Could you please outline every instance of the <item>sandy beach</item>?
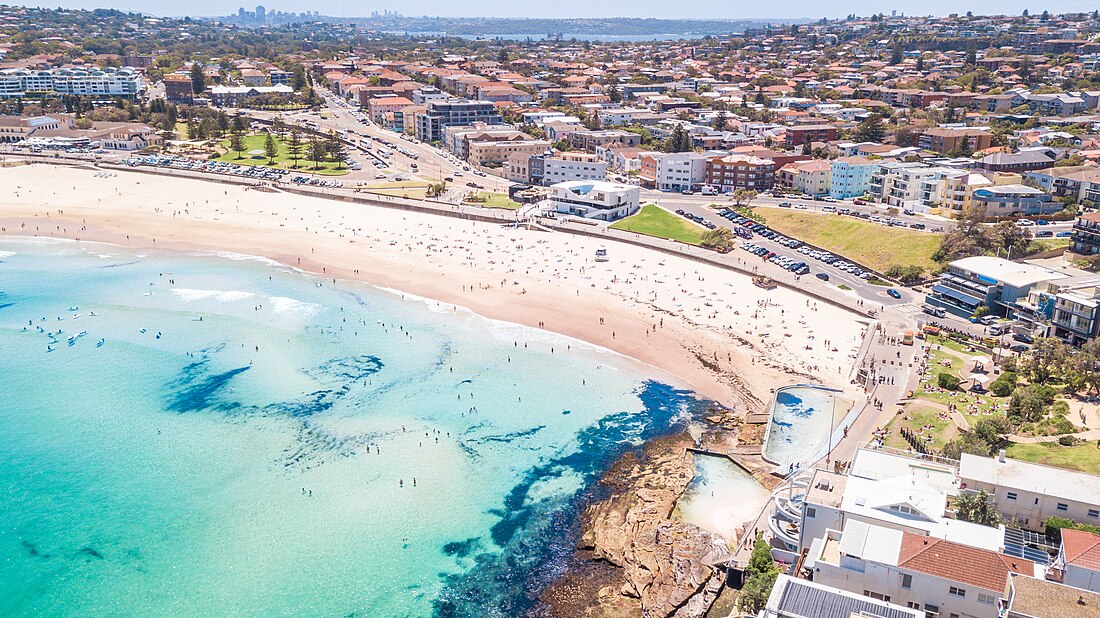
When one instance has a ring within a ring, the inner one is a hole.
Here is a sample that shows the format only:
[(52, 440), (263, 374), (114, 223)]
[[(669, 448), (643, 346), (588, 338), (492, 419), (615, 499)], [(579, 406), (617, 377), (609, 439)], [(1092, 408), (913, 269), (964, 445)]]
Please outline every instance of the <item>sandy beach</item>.
[[(683, 385), (726, 405), (761, 411), (773, 388), (794, 382), (816, 382), (853, 392), (849, 378), (867, 321), (859, 315), (782, 288), (768, 291), (753, 286), (748, 276), (641, 248), (562, 233), (505, 228), (498, 225), (185, 179), (120, 171), (110, 177), (94, 170), (35, 165), (0, 169), (0, 226), (3, 234), (103, 241), (128, 247), (229, 252), (261, 256), (326, 277), (359, 281), (465, 307), (484, 316), (544, 329), (600, 345), (678, 376)], [(609, 249), (609, 262), (595, 262), (595, 249), (603, 244)]]

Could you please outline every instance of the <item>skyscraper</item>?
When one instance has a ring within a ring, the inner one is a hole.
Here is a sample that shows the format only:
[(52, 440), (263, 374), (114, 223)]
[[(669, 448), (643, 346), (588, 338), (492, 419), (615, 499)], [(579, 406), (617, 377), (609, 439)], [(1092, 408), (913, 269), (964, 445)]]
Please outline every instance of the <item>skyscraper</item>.
[(257, 22), (264, 23), (266, 22), (266, 8), (261, 5), (257, 5), (255, 9), (255, 14)]

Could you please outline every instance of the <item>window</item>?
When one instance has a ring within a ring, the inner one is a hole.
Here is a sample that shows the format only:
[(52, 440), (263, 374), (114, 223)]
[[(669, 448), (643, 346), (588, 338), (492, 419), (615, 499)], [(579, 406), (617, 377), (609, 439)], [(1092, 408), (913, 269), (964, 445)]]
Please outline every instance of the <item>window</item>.
[(1090, 518), (1096, 518), (1100, 517), (1100, 510), (1093, 509), (1089, 509), (1086, 515)]
[(934, 605), (926, 603), (924, 606), (924, 609), (926, 618), (938, 618), (939, 614), (939, 609), (938, 605)]
[(902, 581), (901, 585), (903, 589), (910, 589), (912, 585), (912, 576), (909, 574), (902, 574)]
[(960, 588), (953, 586), (949, 587), (949, 594), (956, 597), (965, 598), (966, 593), (965, 589)]
[(978, 595), (978, 602), (985, 605), (994, 605), (997, 599), (992, 595), (980, 593)]
[(809, 518), (814, 518), (816, 515), (816, 508), (807, 506), (806, 509), (806, 517)]
[(889, 603), (891, 598), (891, 596), (880, 593), (867, 590), (862, 591), (865, 596)]
[(1006, 495), (1007, 499), (1015, 501), (1017, 498), (1017, 493), (1013, 492), (1008, 492)]
[(1069, 511), (1068, 510), (1068, 505), (1064, 503), (1057, 503), (1056, 507), (1058, 511), (1063, 512)]
[(911, 609), (920, 609), (920, 603), (911, 601), (910, 601), (908, 602), (907, 603), (907, 607)]

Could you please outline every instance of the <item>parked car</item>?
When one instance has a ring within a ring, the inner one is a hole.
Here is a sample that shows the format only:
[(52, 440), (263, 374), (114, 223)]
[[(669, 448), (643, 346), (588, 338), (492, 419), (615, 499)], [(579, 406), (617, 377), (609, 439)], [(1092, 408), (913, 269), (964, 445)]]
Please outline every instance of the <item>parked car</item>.
[(1032, 344), (1034, 341), (1030, 334), (1024, 333), (1013, 333), (1013, 339), (1021, 343)]
[(779, 205), (780, 208), (791, 208), (792, 206), (790, 202), (781, 202)]

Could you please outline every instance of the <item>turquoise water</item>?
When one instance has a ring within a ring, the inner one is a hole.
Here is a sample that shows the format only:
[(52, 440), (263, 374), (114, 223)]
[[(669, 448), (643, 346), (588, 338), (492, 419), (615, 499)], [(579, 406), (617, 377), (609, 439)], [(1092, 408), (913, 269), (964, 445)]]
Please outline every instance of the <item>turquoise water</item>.
[(770, 492), (757, 482), (749, 473), (726, 457), (694, 453), (695, 477), (676, 504), (682, 519), (720, 536), (732, 545), (738, 541), (737, 530), (749, 523), (758, 515), (769, 498)]
[(0, 239), (0, 579), (0, 615), (156, 615), (507, 616), (522, 612), (571, 555), (579, 510), (598, 476), (620, 453), (681, 426), (698, 405), (690, 394), (653, 379), (655, 372), (614, 354), (540, 331), (487, 320), (455, 308), (371, 288), (309, 277), (264, 261), (180, 254), (141, 255), (106, 245)]
[(840, 419), (834, 419), (834, 398), (832, 392), (824, 388), (809, 386), (794, 386), (780, 389), (776, 391), (763, 455), (766, 459), (784, 468), (810, 463), (826, 455), (830, 433), (834, 424), (839, 423)]

